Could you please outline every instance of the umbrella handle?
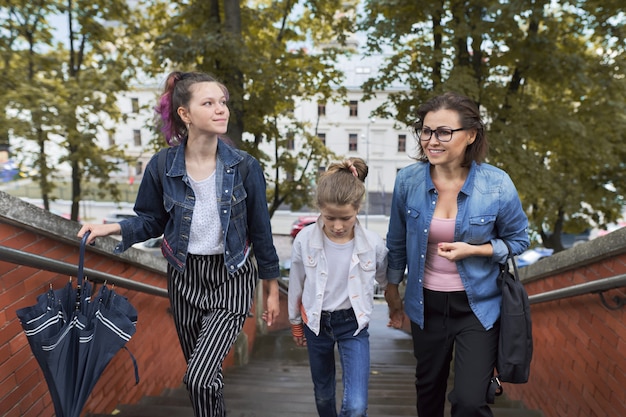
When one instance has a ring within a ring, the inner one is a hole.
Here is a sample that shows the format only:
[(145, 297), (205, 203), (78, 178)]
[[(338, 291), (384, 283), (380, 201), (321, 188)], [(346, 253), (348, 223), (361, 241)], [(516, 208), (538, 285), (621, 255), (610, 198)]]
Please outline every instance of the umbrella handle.
[(77, 278), (78, 282), (77, 283), (78, 287), (81, 288), (83, 283), (84, 271), (84, 266), (85, 250), (88, 238), (90, 234), (90, 231), (86, 231), (82, 238), (80, 246), (79, 257), (78, 271)]

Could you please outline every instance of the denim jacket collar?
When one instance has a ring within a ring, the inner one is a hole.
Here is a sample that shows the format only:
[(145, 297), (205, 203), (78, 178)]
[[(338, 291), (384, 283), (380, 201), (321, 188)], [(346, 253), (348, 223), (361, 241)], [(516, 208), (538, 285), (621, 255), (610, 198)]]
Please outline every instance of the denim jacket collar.
[[(470, 195), (474, 187), (474, 184), (476, 172), (476, 162), (472, 161), (467, 177), (460, 191), (462, 193), (466, 195)], [(432, 179), (431, 172), (431, 165), (428, 161), (428, 168), (426, 171), (426, 175), (425, 180), (427, 189), (432, 192), (436, 191), (436, 188)]]
[[(224, 146), (224, 142), (220, 139), (218, 139), (217, 150), (217, 155), (218, 165), (215, 170), (220, 170), (222, 164), (226, 168), (231, 168), (243, 160), (243, 156), (227, 146)], [(178, 177), (186, 175), (185, 160), (185, 150), (186, 148), (187, 140), (185, 137), (180, 146), (177, 147), (172, 165), (170, 169), (166, 174), (169, 177)]]

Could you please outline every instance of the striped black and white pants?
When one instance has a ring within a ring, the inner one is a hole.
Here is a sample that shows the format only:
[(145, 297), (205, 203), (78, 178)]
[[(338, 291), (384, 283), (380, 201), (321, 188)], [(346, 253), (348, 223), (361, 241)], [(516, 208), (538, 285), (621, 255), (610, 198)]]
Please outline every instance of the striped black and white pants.
[(223, 386), (222, 363), (242, 329), (251, 306), (258, 273), (250, 256), (243, 267), (234, 275), (228, 274), (222, 255), (191, 255), (187, 257), (186, 269), (181, 273), (168, 265), (168, 289), (174, 321), (187, 366), (184, 381), (187, 387), (196, 417), (224, 417), (226, 413), (223, 396)]

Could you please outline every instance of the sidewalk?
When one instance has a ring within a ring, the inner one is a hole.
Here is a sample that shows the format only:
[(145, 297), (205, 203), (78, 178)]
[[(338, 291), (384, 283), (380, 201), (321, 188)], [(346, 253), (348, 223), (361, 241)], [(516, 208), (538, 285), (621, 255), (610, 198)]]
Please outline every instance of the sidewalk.
[[(317, 417), (306, 348), (299, 348), (294, 345), (289, 329), (258, 337), (248, 365), (226, 369), (224, 377), (225, 386), (224, 395), (229, 417)], [(373, 416), (397, 417), (415, 415), (414, 363), (411, 337), (403, 331), (387, 328), (387, 308), (385, 303), (376, 303), (369, 329), (370, 335), (371, 367), (370, 374), (368, 415)], [(343, 394), (341, 366), (337, 357), (337, 400), (339, 405)]]

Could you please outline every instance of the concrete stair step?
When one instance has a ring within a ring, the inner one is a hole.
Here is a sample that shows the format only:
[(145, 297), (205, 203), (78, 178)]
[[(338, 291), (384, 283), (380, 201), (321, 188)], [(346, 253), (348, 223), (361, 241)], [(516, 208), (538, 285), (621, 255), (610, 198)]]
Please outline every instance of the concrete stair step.
[[(227, 369), (224, 376), (225, 382), (224, 394), (228, 417), (317, 417), (306, 348), (298, 348), (294, 346), (289, 330), (257, 337), (254, 350), (247, 365)], [(385, 327), (386, 320), (374, 317), (370, 326), (371, 367), (368, 414), (372, 417), (392, 417), (415, 416), (414, 361), (410, 336)], [(165, 390), (162, 395), (145, 397), (136, 405), (119, 405), (116, 417), (194, 417), (185, 387), (176, 389)], [(544, 417), (540, 411), (526, 409), (521, 402), (508, 400), (505, 395), (497, 397), (492, 409), (495, 417)], [(342, 395), (341, 370), (338, 365), (337, 376), (337, 397), (339, 401)], [(386, 310), (379, 311), (381, 307), (377, 306), (379, 315), (385, 316)], [(96, 414), (85, 417), (106, 417)], [(446, 417), (450, 413), (448, 404), (446, 411)]]

